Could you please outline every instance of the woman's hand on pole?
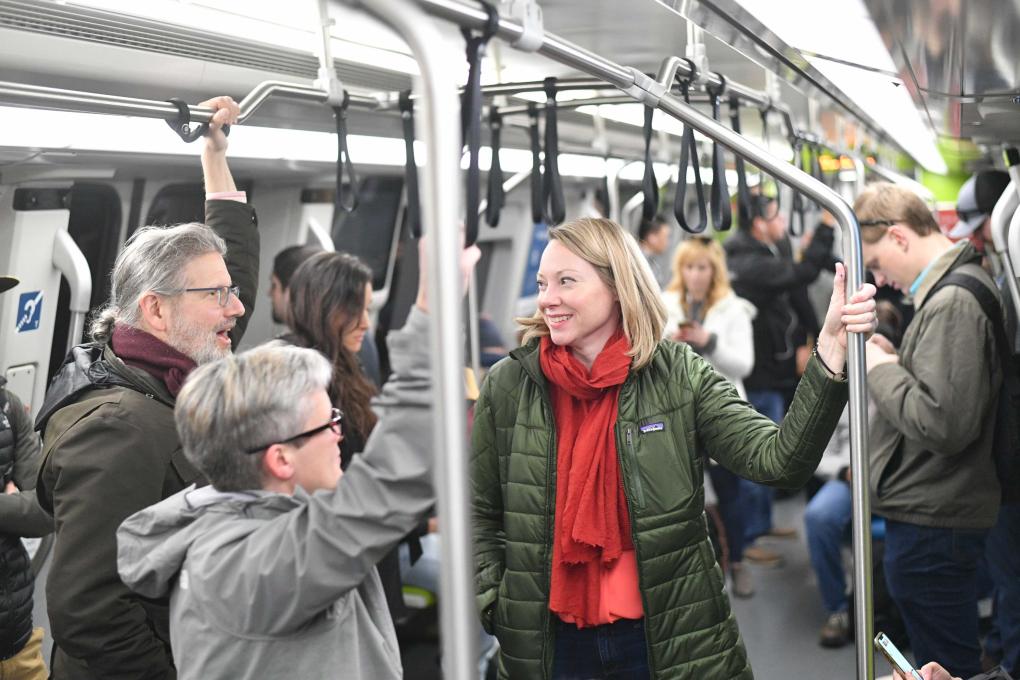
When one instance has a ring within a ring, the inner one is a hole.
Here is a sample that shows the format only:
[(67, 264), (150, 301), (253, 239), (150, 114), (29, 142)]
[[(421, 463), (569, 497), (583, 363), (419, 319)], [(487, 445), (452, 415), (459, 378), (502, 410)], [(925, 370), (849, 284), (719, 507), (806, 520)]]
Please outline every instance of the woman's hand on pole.
[(841, 263), (836, 263), (835, 276), (830, 302), (818, 340), (818, 354), (827, 367), (835, 371), (840, 371), (846, 362), (847, 348), (847, 332), (860, 333), (870, 336), (877, 328), (876, 304), (874, 298), (876, 291), (875, 285), (865, 283), (846, 303), (846, 267)]

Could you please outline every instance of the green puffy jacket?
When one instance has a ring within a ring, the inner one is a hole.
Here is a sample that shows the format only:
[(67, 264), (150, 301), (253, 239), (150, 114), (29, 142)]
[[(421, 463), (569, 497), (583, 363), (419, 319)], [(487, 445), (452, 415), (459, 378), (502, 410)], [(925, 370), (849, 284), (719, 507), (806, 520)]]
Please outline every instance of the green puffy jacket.
[[(633, 533), (645, 619), (649, 660), (653, 678), (710, 680), (753, 677), (724, 588), (724, 578), (710, 545), (704, 516), (703, 453), (742, 477), (780, 487), (796, 487), (806, 482), (818, 462), (847, 400), (847, 383), (832, 380), (814, 357), (809, 364), (781, 429), (740, 399), (732, 385), (685, 345), (663, 341), (647, 366), (630, 374), (620, 390), (616, 440)], [(485, 628), (496, 635), (501, 645), (499, 677), (527, 680), (551, 677), (553, 657), (553, 628), (548, 606), (555, 499), (555, 424), (536, 339), (493, 368), (477, 401), (474, 424), (472, 466), (477, 601)]]

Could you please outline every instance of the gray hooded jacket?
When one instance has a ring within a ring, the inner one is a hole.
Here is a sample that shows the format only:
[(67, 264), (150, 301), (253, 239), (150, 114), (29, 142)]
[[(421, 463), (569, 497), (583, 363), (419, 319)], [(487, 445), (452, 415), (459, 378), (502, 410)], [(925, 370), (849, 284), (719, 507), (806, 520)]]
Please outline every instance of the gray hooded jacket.
[(257, 490), (241, 493), (222, 493), (212, 488), (189, 488), (127, 518), (118, 530), (118, 569), (124, 583), (144, 597), (170, 596), (170, 629), (173, 655), (179, 679), (308, 678), (400, 678), (402, 674), (397, 642), (375, 563), (418, 523), (434, 502), (431, 453), (432, 391), (428, 364), (427, 317), (415, 308), (404, 328), (389, 335), (394, 374), (374, 404), (379, 419), (363, 454), (354, 459), (335, 490), (307, 494), (300, 488), (291, 496)]

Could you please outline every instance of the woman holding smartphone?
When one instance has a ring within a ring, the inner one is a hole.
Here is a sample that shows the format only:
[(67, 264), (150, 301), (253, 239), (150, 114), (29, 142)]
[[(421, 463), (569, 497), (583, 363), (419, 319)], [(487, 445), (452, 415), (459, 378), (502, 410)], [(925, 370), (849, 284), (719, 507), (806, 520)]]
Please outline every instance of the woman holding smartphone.
[[(733, 384), (743, 399), (745, 395), (742, 379), (752, 372), (754, 361), (752, 321), (756, 314), (756, 308), (731, 290), (725, 260), (725, 253), (717, 241), (703, 237), (693, 237), (677, 246), (673, 259), (673, 277), (661, 296), (668, 315), (663, 336), (687, 344)], [(718, 507), (725, 533), (733, 595), (746, 598), (754, 594), (752, 573), (744, 564), (746, 514), (739, 477), (724, 468), (709, 461), (707, 472), (718, 500)]]

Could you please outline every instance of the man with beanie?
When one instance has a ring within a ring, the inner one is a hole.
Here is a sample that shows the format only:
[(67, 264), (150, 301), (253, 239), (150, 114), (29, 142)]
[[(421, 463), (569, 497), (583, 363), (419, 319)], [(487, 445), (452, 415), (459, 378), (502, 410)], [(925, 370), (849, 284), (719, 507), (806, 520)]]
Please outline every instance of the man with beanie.
[(979, 252), (984, 253), (988, 247), (994, 248), (992, 241), (990, 217), (994, 207), (1010, 180), (1007, 173), (999, 170), (985, 170), (974, 174), (966, 181), (959, 191), (956, 210), (959, 221), (947, 234), (950, 239), (957, 240), (968, 238)]

